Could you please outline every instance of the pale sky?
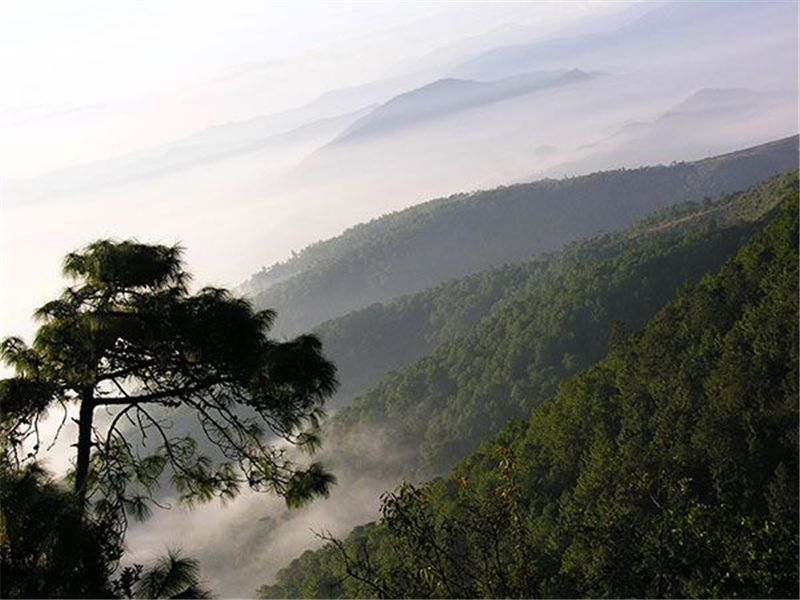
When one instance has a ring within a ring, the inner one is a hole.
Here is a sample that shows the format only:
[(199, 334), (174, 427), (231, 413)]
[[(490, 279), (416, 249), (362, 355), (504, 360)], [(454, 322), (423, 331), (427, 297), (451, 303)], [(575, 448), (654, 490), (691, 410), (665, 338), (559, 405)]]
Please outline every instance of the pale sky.
[(307, 102), (327, 90), (370, 81), (439, 47), (507, 25), (541, 25), (543, 32), (568, 19), (605, 8), (609, 2), (452, 3), (438, 2), (289, 2), (198, 0), (170, 0), (150, 2), (87, 0), (82, 2), (7, 0), (0, 4), (0, 67), (4, 84), (0, 107), (2, 138), (0, 173), (9, 178), (23, 178), (173, 140), (208, 125), (265, 114)]
[[(359, 33), (359, 27), (370, 27), (379, 14), (365, 5), (355, 12), (352, 6), (302, 3), (232, 2), (96, 2), (2, 3), (0, 42), (4, 87), (1, 122), (5, 131), (3, 172), (13, 177), (30, 175), (154, 143), (159, 143), (221, 119), (237, 118), (237, 109), (220, 106), (220, 96), (231, 83), (226, 77), (237, 66), (289, 59), (309, 53), (320, 43), (333, 43), (340, 37)], [(275, 95), (274, 106), (266, 106), (259, 112), (269, 112), (290, 103), (297, 91), (287, 89)]]
[[(47, 199), (31, 206), (12, 197), (14, 182), (171, 142), (209, 126), (270, 114), (309, 103), (327, 91), (435, 68), (442, 60), (441, 48), (461, 53), (504, 40), (552, 34), (568, 23), (624, 6), (621, 2), (560, 1), (556, 2), (276, 2), (245, 0), (163, 0), (150, 2), (91, 0), (3, 0), (0, 4), (0, 76), (3, 83), (0, 114), (0, 333), (30, 336), (35, 328), (29, 314), (64, 286), (58, 267), (64, 254), (97, 237), (134, 236), (151, 241), (185, 240), (191, 247), (192, 270), (201, 277), (232, 288), (257, 269), (314, 239), (271, 240), (254, 248), (225, 254), (194, 231), (192, 222), (206, 220), (205, 231), (216, 240), (219, 222), (235, 228), (235, 209), (228, 204), (215, 204), (209, 199), (234, 194), (223, 178), (198, 187), (199, 177), (175, 186), (166, 202), (153, 188), (139, 190), (133, 200), (114, 191), (96, 198)], [(225, 214), (211, 217), (200, 206), (200, 197)], [(247, 237), (237, 230), (230, 235), (241, 241)]]

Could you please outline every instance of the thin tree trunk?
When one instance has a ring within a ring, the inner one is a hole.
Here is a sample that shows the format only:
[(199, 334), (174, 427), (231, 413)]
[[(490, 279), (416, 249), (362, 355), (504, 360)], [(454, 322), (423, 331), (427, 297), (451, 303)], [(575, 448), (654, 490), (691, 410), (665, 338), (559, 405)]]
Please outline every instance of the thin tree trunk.
[(83, 392), (80, 407), (79, 419), (78, 423), (79, 429), (77, 457), (75, 476), (75, 493), (78, 499), (82, 511), (85, 510), (85, 505), (87, 489), (87, 482), (92, 442), (93, 413), (95, 406), (92, 389), (88, 389)]

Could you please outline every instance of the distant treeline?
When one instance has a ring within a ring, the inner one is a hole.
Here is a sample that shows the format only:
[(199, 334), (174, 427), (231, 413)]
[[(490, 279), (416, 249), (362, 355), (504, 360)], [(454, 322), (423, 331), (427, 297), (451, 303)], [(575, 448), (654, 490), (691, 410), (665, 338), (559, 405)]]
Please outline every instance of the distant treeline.
[(336, 238), (311, 245), (292, 258), (254, 276), (246, 286), (259, 306), (278, 310), (277, 333), (291, 335), (348, 312), (437, 285), (446, 280), (529, 258), (539, 253), (557, 250), (567, 243), (624, 228), (657, 209), (677, 203), (743, 190), (798, 164), (797, 136), (746, 150), (695, 162), (606, 172), (562, 180), (547, 180), (433, 200), (352, 228)]

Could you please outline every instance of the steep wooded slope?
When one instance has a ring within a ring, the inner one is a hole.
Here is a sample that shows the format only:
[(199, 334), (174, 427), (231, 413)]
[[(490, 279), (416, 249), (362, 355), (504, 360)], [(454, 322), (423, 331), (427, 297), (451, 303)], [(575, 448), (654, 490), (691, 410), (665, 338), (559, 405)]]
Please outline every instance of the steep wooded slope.
[(797, 137), (693, 163), (606, 172), (564, 180), (547, 180), (434, 200), (355, 227), (336, 238), (312, 245), (292, 259), (254, 276), (246, 286), (259, 306), (278, 310), (277, 332), (290, 335), (356, 309), (438, 285), (443, 281), (558, 249), (572, 241), (624, 228), (656, 209), (689, 200), (697, 200), (747, 188), (798, 164)]
[[(327, 425), (327, 438), (335, 442), (334, 463), (355, 463), (383, 469), (380, 458), (363, 457), (355, 443), (348, 453), (348, 440), (357, 438), (355, 432), (380, 428), (385, 448), (407, 452), (406, 471), (423, 477), (442, 473), (512, 417), (523, 417), (537, 403), (555, 392), (559, 382), (598, 360), (608, 348), (609, 340), (626, 329), (639, 328), (687, 282), (718, 266), (741, 246), (766, 213), (797, 187), (796, 172), (790, 172), (746, 193), (724, 197), (715, 203), (691, 203), (667, 209), (624, 232), (571, 246), (567, 251), (504, 270), (484, 274), (489, 283), (495, 274), (501, 283), (512, 280), (513, 286), (485, 317), (457, 337), (438, 346), (431, 354), (389, 374), (336, 414)], [(360, 368), (359, 354), (337, 354), (337, 348), (358, 348), (359, 332), (354, 329), (331, 345), (331, 356), (339, 362), (343, 380)], [(413, 327), (401, 322), (397, 328), (390, 325), (380, 331), (389, 339), (402, 340)], [(392, 353), (392, 344), (368, 346), (372, 362)], [(470, 306), (470, 296), (453, 296), (448, 313), (457, 314), (459, 305)]]
[[(796, 175), (753, 192), (782, 199), (781, 212), (719, 269), (684, 289), (637, 333), (618, 337), (602, 360), (562, 385), (554, 396), (532, 409), (528, 425), (516, 420), (445, 477), (420, 488), (405, 486), (384, 497), (382, 522), (357, 528), (342, 545), (307, 552), (278, 574), (276, 584), (260, 588), (261, 597), (675, 597), (792, 597), (797, 594), (798, 460), (798, 213)], [(657, 227), (675, 227), (686, 215)]]

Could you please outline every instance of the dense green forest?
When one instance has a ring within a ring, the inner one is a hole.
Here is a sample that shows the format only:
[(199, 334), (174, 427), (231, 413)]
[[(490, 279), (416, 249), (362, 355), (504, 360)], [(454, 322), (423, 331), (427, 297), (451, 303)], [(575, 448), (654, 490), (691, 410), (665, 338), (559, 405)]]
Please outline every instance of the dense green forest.
[(310, 246), (291, 259), (255, 275), (246, 286), (259, 307), (275, 309), (280, 315), (275, 332), (289, 335), (371, 304), (435, 286), (446, 280), (528, 258), (535, 254), (556, 250), (570, 242), (621, 229), (657, 209), (681, 202), (742, 190), (798, 164), (797, 137), (697, 162), (598, 173), (564, 180), (546, 180), (433, 200), (352, 228), (336, 238)]
[(326, 353), (336, 363), (341, 386), (329, 406), (337, 407), (346, 404), (390, 371), (406, 365), (430, 353), (437, 347), (463, 333), (488, 313), (495, 304), (520, 286), (531, 276), (535, 276), (536, 266), (527, 264), (509, 265), (462, 278), (451, 280), (432, 289), (399, 298), (388, 304), (375, 304), (324, 323), (315, 329), (315, 333), (322, 339)]
[[(3, 343), (3, 359), (17, 367), (17, 376), (0, 382), (2, 438), (0, 539), (4, 596), (208, 597), (196, 560), (171, 552), (151, 564), (120, 567), (128, 518), (142, 518), (171, 498), (157, 486), (170, 483), (185, 500), (234, 497), (243, 486), (282, 494), (293, 507), (311, 495), (327, 495), (334, 471), (347, 486), (353, 473), (412, 481), (383, 496), (383, 520), (357, 528), (344, 542), (323, 534), (329, 545), (301, 556), (259, 592), (264, 596), (712, 596), (787, 595), (796, 581), (796, 417), (797, 305), (797, 173), (794, 169), (742, 193), (669, 204), (625, 229), (459, 279), (324, 323), (314, 335), (280, 343), (264, 337), (275, 317), (221, 290), (207, 287), (190, 297), (179, 257), (180, 249), (101, 240), (66, 258), (65, 270), (84, 281), (38, 311), (44, 325), (30, 348), (14, 337)], [(49, 406), (77, 397), (75, 389), (87, 394), (88, 406), (125, 406), (101, 439), (77, 438), (95, 456), (71, 476), (71, 493), (33, 461), (25, 468), (14, 462)], [(264, 406), (270, 430), (281, 436), (295, 414), (314, 426), (285, 441), (310, 451), (323, 442), (322, 460), (294, 477), (278, 470), (299, 469), (298, 453), (262, 446), (263, 428), (204, 386), (226, 386), (251, 410)], [(121, 397), (85, 386), (85, 365), (98, 377), (141, 378), (150, 394), (130, 395), (118, 380)], [(334, 416), (316, 430), (321, 404), (335, 390), (334, 368), (344, 384)], [(157, 432), (165, 442), (151, 457), (140, 453), (146, 437)], [(221, 413), (226, 421), (214, 430), (205, 407)], [(93, 485), (103, 500), (88, 504), (83, 492)], [(238, 429), (254, 442), (227, 438)], [(232, 467), (241, 449), (243, 476)], [(247, 396), (267, 385), (265, 397)], [(165, 465), (180, 473), (167, 479)], [(127, 410), (138, 417), (123, 425)]]
[[(618, 253), (628, 240), (657, 232), (658, 222), (672, 222), (684, 215), (693, 218), (685, 224), (694, 227), (699, 224), (696, 211), (704, 212), (707, 201), (698, 205), (692, 203), (675, 205), (659, 211), (620, 234), (611, 234), (592, 241), (574, 243), (563, 251), (540, 256), (538, 260), (506, 265), (459, 279), (452, 279), (434, 288), (399, 298), (387, 304), (375, 304), (322, 324), (314, 330), (323, 341), (326, 353), (337, 365), (341, 387), (328, 407), (335, 408), (345, 405), (388, 373), (431, 353), (435, 348), (465, 332), (488, 313), (500, 301), (533, 280), (561, 270), (566, 266)], [(751, 221), (760, 217), (777, 196), (768, 193), (721, 203), (712, 210), (699, 216), (703, 219), (712, 219), (721, 224), (734, 224), (739, 220)]]
[[(789, 173), (745, 193), (726, 196), (715, 202), (688, 203), (667, 209), (623, 232), (571, 246), (566, 251), (497, 272), (500, 286), (514, 276), (517, 285), (467, 332), (437, 347), (431, 354), (390, 374), (334, 415), (324, 427), (324, 437), (332, 451), (326, 459), (332, 464), (385, 471), (383, 456), (403, 454), (403, 475), (424, 478), (443, 473), (513, 417), (525, 417), (532, 407), (555, 392), (560, 382), (601, 358), (614, 338), (643, 325), (688, 280), (697, 279), (732, 255), (783, 197), (792, 193), (797, 184), (796, 173)], [(338, 355), (337, 348), (357, 349), (374, 335), (370, 330), (355, 331), (328, 346), (344, 380), (361, 368), (358, 354)], [(384, 452), (366, 456), (357, 442), (362, 431), (380, 431)], [(400, 327), (381, 329), (383, 338), (400, 339), (413, 328), (400, 321)], [(372, 345), (372, 361), (393, 351)], [(458, 314), (458, 299), (454, 295), (450, 314)], [(461, 301), (468, 307), (475, 303), (466, 295)], [(477, 290), (492, 290), (495, 286), (486, 284)], [(492, 272), (482, 276), (491, 282)]]
[[(418, 488), (407, 484), (384, 496), (382, 520), (356, 529), (345, 541), (334, 540), (318, 551), (308, 551), (278, 573), (276, 583), (260, 588), (261, 597), (798, 597), (798, 512), (798, 209), (796, 173), (726, 203), (742, 216), (769, 196), (783, 204), (734, 256), (722, 262), (750, 228), (722, 227), (708, 220), (699, 228), (686, 227), (689, 215), (656, 226), (667, 236), (633, 237), (635, 247), (595, 264), (589, 272), (570, 271), (547, 293), (521, 295), (459, 342), (472, 358), (458, 362), (459, 343), (417, 366), (428, 370), (405, 405), (376, 405), (390, 416), (406, 411), (412, 424), (440, 389), (444, 409), (461, 400), (459, 409), (443, 413), (471, 443), (478, 444), (474, 426), (464, 433), (460, 416), (522, 414), (528, 422), (513, 420), (445, 477)], [(669, 292), (670, 284), (652, 282), (663, 277), (678, 280), (700, 265), (719, 261), (723, 265), (696, 283), (684, 287), (636, 333), (617, 331), (599, 363), (584, 365), (603, 344), (578, 356), (579, 347), (606, 337), (598, 323), (609, 322), (618, 306), (630, 329)], [(441, 384), (434, 378), (446, 374), (447, 357), (475, 391), (466, 405), (453, 380)], [(476, 350), (495, 343), (501, 350), (481, 356)], [(576, 369), (582, 371), (556, 388), (554, 382)], [(396, 388), (404, 379), (398, 375), (382, 389)], [(697, 215), (723, 207), (715, 204), (693, 213)], [(552, 390), (545, 402), (536, 402), (548, 387)], [(510, 373), (517, 379), (512, 387), (505, 381)], [(513, 359), (528, 356), (526, 365)]]

